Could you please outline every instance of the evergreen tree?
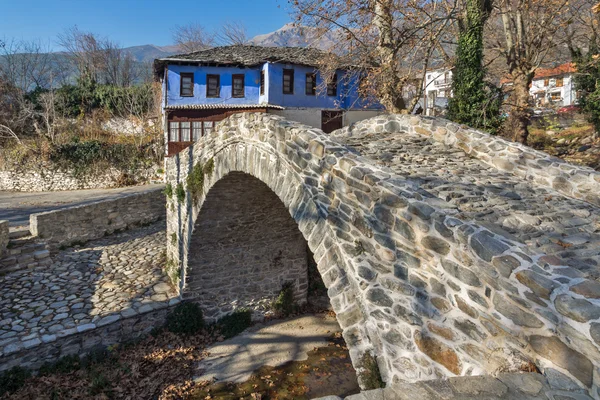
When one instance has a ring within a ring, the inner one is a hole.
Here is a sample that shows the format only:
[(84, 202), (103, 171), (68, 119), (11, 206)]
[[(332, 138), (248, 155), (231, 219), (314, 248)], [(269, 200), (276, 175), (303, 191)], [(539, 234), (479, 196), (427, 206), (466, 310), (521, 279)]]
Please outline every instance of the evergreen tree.
[(484, 82), (485, 70), (483, 66), (483, 33), (484, 25), (490, 14), (492, 7), (492, 0), (464, 0), (464, 8), (461, 16), (458, 21), (459, 31), (456, 66), (453, 71), (453, 79), (452, 86), (453, 96), (449, 102), (449, 119), (473, 127), (494, 131), (500, 124), (500, 116), (501, 94), (499, 90)]
[(600, 132), (600, 47), (596, 37), (592, 34), (589, 39), (588, 48), (586, 53), (580, 48), (570, 47), (572, 58), (576, 65), (577, 71), (574, 80), (576, 90), (580, 93), (579, 104), (583, 112), (587, 115), (588, 119), (594, 126), (597, 133)]

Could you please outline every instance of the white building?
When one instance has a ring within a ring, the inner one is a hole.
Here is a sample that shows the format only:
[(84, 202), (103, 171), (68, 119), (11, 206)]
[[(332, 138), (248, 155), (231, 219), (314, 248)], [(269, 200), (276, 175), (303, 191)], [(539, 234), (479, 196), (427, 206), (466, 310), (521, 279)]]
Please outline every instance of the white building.
[(530, 92), (535, 107), (561, 107), (576, 104), (577, 98), (573, 80), (575, 69), (574, 64), (570, 63), (566, 63), (553, 68), (538, 69), (533, 79)]
[(427, 71), (424, 84), (424, 113), (427, 115), (438, 115), (444, 111), (447, 107), (448, 99), (452, 97), (452, 71), (450, 68)]

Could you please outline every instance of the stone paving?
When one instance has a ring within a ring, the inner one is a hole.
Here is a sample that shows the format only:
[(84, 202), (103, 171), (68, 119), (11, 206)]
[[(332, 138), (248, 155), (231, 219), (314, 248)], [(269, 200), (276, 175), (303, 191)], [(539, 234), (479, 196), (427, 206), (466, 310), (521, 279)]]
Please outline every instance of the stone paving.
[(166, 307), (179, 301), (176, 292), (162, 271), (165, 259), (165, 221), (145, 227), (128, 231), (64, 250), (52, 255), (53, 264), (15, 272), (0, 277), (0, 355), (6, 355), (79, 332), (83, 332), (106, 325), (124, 318)]
[(400, 132), (395, 134), (383, 133), (369, 133), (365, 135), (338, 138), (380, 164), (389, 167), (399, 175), (414, 183), (424, 197), (430, 197), (425, 190), (456, 207), (456, 216), (464, 220), (473, 220), (493, 231), (525, 243), (535, 251), (559, 257), (565, 263), (585, 273), (588, 278), (596, 279), (600, 278), (600, 208), (583, 201), (567, 197), (552, 189), (530, 183), (515, 175), (501, 171), (465, 154), (461, 149), (450, 147), (423, 135)]

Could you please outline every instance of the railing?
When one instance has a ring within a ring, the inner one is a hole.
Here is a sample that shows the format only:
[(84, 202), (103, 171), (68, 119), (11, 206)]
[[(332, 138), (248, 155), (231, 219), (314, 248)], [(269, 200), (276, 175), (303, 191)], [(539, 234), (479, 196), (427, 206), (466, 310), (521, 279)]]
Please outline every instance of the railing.
[(452, 84), (452, 80), (451, 79), (445, 80), (447, 79), (439, 79), (434, 81), (434, 85), (438, 87), (442, 87), (449, 86)]

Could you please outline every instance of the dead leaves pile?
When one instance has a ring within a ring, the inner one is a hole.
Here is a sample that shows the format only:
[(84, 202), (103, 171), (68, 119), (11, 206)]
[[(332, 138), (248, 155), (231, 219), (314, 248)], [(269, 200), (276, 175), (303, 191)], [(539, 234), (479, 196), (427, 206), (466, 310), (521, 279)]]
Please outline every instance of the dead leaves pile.
[(196, 363), (206, 356), (204, 349), (218, 338), (215, 332), (205, 331), (193, 336), (179, 336), (164, 330), (155, 337), (151, 336), (138, 343), (113, 350), (107, 359), (91, 364), (77, 371), (30, 378), (20, 390), (4, 398), (11, 399), (50, 399), (54, 400), (65, 399), (150, 399), (171, 400), (184, 398), (195, 388), (192, 379)]

